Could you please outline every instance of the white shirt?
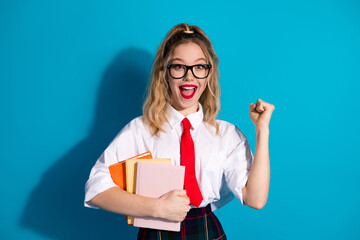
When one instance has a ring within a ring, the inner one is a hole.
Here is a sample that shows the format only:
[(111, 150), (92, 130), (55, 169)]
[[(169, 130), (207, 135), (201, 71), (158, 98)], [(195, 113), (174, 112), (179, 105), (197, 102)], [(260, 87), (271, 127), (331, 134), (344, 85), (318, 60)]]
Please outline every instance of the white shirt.
[[(235, 126), (225, 121), (220, 120), (216, 120), (219, 125), (220, 133), (216, 136), (216, 129), (203, 121), (203, 110), (199, 103), (199, 110), (187, 116), (192, 126), (190, 131), (194, 142), (195, 152), (195, 168), (196, 176), (203, 199), (202, 204), (198, 207), (204, 207), (210, 203), (213, 211), (233, 200), (233, 193), (241, 203), (245, 205), (242, 195), (242, 189), (246, 184), (253, 159), (253, 155), (251, 151), (246, 136)], [(84, 205), (87, 207), (98, 208), (88, 203), (96, 195), (112, 187), (117, 187), (112, 180), (109, 171), (108, 166), (142, 153), (149, 151), (152, 153), (153, 158), (171, 158), (172, 165), (180, 165), (180, 144), (182, 132), (182, 120), (185, 117), (171, 106), (169, 109), (168, 121), (164, 124), (163, 128), (165, 132), (160, 131), (158, 137), (152, 136), (147, 125), (144, 124), (142, 117), (135, 118), (122, 129), (99, 158), (93, 167), (85, 187), (85, 196)]]

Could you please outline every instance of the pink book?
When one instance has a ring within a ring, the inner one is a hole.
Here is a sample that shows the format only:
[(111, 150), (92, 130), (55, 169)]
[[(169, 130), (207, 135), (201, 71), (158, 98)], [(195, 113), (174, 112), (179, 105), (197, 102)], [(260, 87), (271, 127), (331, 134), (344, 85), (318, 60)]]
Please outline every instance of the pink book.
[[(163, 164), (148, 162), (144, 162), (138, 161), (137, 166), (136, 194), (148, 197), (158, 198), (170, 191), (178, 189), (183, 189), (185, 168), (184, 166), (179, 166)], [(139, 227), (171, 231), (180, 231), (180, 222), (172, 222), (164, 219), (149, 217), (134, 217), (134, 226)]]

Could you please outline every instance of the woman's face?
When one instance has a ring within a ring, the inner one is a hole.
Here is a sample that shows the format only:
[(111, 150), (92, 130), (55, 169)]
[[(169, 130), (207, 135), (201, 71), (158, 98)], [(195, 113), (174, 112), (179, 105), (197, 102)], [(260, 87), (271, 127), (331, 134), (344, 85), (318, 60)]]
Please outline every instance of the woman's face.
[[(181, 113), (185, 116), (198, 110), (198, 102), (201, 95), (206, 87), (207, 78), (203, 79), (196, 78), (193, 74), (191, 70), (189, 69), (184, 77), (180, 79), (173, 79), (168, 72), (168, 80), (171, 91), (172, 99), (172, 106)], [(200, 46), (195, 43), (185, 43), (177, 46), (174, 50), (173, 58), (170, 64), (180, 64), (190, 66), (198, 64), (207, 64), (205, 56)]]

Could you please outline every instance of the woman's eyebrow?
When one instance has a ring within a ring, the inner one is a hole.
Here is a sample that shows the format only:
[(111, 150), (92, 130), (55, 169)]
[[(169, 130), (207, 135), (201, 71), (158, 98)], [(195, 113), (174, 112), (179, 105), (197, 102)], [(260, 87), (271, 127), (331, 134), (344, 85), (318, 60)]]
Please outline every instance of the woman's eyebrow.
[(171, 60), (173, 61), (171, 62), (176, 61), (184, 61), (180, 58), (175, 58)]
[[(180, 58), (176, 58), (172, 59), (172, 62), (177, 61), (185, 62), (184, 61), (184, 60)], [(194, 61), (197, 62), (201, 60), (205, 61), (206, 63), (206, 59), (204, 58), (199, 58), (196, 60)]]
[(202, 60), (206, 62), (206, 59), (204, 58), (200, 58), (195, 61), (196, 62)]

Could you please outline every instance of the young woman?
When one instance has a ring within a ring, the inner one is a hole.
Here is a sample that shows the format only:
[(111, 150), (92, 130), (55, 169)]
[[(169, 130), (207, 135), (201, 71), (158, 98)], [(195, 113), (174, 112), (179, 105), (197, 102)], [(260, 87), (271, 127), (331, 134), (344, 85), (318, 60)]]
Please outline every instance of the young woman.
[[(158, 49), (152, 71), (149, 92), (143, 108), (143, 116), (136, 118), (123, 128), (104, 152), (93, 167), (86, 185), (85, 206), (103, 209), (120, 214), (135, 216), (151, 216), (181, 222), (181, 232), (174, 232), (140, 228), (137, 239), (227, 239), (225, 234), (213, 211), (231, 201), (234, 194), (240, 202), (256, 209), (261, 209), (267, 202), (270, 178), (270, 168), (268, 144), (270, 119), (275, 106), (260, 99), (250, 105), (249, 113), (256, 130), (256, 146), (254, 156), (251, 151), (246, 137), (235, 125), (216, 119), (219, 108), (218, 58), (209, 39), (199, 27), (183, 23), (172, 28)], [(169, 192), (157, 199), (131, 194), (116, 186), (110, 176), (107, 166), (150, 150), (154, 158), (171, 158), (172, 164), (185, 166), (185, 188)]]

